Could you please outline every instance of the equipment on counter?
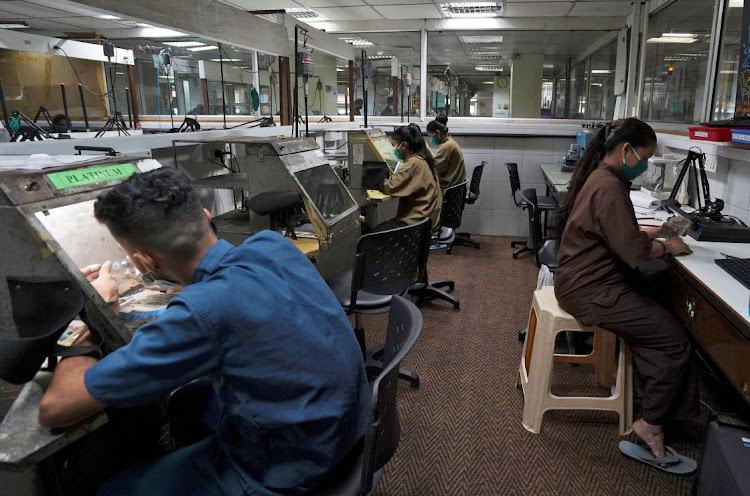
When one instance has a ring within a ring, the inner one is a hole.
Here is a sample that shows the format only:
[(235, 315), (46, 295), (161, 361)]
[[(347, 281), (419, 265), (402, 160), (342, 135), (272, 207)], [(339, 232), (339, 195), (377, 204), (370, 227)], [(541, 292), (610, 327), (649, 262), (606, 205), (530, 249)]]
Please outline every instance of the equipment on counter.
[(715, 260), (715, 263), (739, 282), (749, 289), (750, 289), (750, 259), (730, 258), (720, 259)]
[[(689, 150), (673, 188), (669, 198), (662, 201), (662, 205), (668, 210), (693, 221), (694, 229), (689, 235), (699, 241), (749, 243), (750, 239), (750, 229), (741, 221), (735, 218), (723, 215), (724, 201), (717, 198), (712, 200), (710, 194), (710, 188), (705, 169), (705, 154), (699, 149), (694, 147)], [(696, 201), (697, 207), (694, 213), (689, 214), (682, 210), (680, 204), (675, 198), (688, 171), (692, 169), (692, 174), (696, 188)]]
[(42, 128), (34, 121), (17, 109), (12, 114), (8, 130), (12, 133), (11, 142), (34, 141), (36, 140), (41, 141), (45, 139), (53, 139), (54, 137), (47, 131)]
[[(172, 150), (176, 166), (188, 169), (194, 178), (203, 167), (207, 175), (216, 170), (218, 165), (231, 170), (229, 173), (194, 179), (193, 183), (196, 188), (224, 189), (231, 190), (234, 197), (233, 209), (212, 218), (219, 237), (237, 245), (253, 234), (265, 229), (286, 230), (295, 243), (316, 244), (319, 248), (317, 269), (324, 274), (332, 274), (353, 263), (356, 243), (360, 235), (359, 206), (312, 138), (267, 138), (227, 137), (219, 139), (174, 140)], [(305, 217), (298, 215), (300, 198)]]
[(572, 143), (564, 158), (561, 168), (561, 172), (571, 172), (575, 167), (580, 157), (578, 143)]
[[(193, 113), (185, 116), (182, 124), (177, 128), (172, 128), (167, 132), (174, 133), (191, 132), (196, 131), (200, 131), (201, 127), (197, 119), (197, 116)], [(191, 114), (194, 117), (190, 117)]]
[[(308, 79), (314, 75), (314, 60), (312, 56), (312, 52), (307, 50), (308, 30), (296, 23), (294, 32), (295, 54), (295, 68), (294, 101), (294, 112), (293, 110), (295, 136), (299, 138), (299, 123), (300, 117), (299, 113), (298, 90), (298, 78), (303, 76), (304, 92), (305, 120), (305, 134), (307, 137), (309, 129), (308, 108)], [(300, 51), (298, 37), (301, 32), (304, 37), (302, 51)]]

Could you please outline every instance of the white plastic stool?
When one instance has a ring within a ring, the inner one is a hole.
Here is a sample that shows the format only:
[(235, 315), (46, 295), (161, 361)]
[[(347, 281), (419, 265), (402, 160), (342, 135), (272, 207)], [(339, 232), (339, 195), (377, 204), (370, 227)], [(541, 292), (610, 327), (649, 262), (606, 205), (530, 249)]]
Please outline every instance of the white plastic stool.
[[(593, 364), (596, 370), (596, 382), (605, 387), (610, 387), (614, 373), (614, 357), (615, 335), (599, 327), (584, 327), (573, 317), (558, 306), (553, 286), (546, 286), (534, 293), (527, 334), (521, 359), (517, 384), (522, 386), (525, 400), (522, 422), (525, 428), (534, 433), (540, 433), (544, 411), (555, 409), (578, 409), (616, 411), (620, 418), (619, 430), (621, 435), (632, 433), (632, 361), (629, 349), (621, 338), (614, 392), (610, 397), (560, 397), (551, 393), (550, 388), (553, 362)], [(594, 350), (588, 355), (555, 354), (554, 350), (556, 334), (563, 331), (594, 332)]]

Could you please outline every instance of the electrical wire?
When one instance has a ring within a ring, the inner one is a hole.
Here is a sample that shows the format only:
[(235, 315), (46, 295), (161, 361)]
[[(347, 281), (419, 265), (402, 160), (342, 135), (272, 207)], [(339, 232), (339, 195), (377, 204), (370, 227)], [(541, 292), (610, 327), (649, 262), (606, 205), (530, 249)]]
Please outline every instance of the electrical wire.
[(90, 93), (95, 96), (100, 97), (109, 97), (109, 92), (102, 94), (97, 93), (90, 89), (87, 85), (83, 83), (77, 71), (70, 58), (66, 52), (62, 47), (58, 47), (60, 51), (62, 51), (67, 60), (71, 67), (74, 71), (75, 75), (82, 87), (83, 87)]

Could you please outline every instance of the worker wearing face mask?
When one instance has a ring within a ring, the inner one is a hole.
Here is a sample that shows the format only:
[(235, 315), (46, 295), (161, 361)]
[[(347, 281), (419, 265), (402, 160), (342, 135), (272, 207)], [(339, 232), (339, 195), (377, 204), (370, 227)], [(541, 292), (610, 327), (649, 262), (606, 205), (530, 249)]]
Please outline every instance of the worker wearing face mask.
[(427, 130), (431, 143), (439, 147), (435, 159), (435, 169), (438, 175), (440, 186), (443, 191), (447, 188), (461, 183), (465, 180), (466, 172), (463, 154), (461, 149), (454, 139), (450, 136), (447, 124), (448, 116), (439, 116), (427, 125)]
[(391, 138), (391, 143), (394, 148), (394, 153), (401, 163), (395, 172), (384, 183), (382, 191), (387, 194), (399, 198), (399, 202), (396, 217), (377, 226), (376, 230), (386, 230), (413, 224), (419, 222), (428, 216), (432, 221), (432, 228), (434, 236), (440, 233), (440, 214), (442, 202), (442, 195), (434, 168), (434, 160), (428, 152), (419, 126), (413, 123), (408, 126), (399, 127), (394, 132)]
[(629, 194), (630, 183), (647, 169), (647, 161), (656, 151), (656, 134), (649, 125), (635, 118), (629, 118), (601, 128), (578, 162), (566, 197), (558, 209), (558, 224), (561, 235), (554, 289), (559, 305), (585, 326), (600, 327), (621, 337), (632, 351), (634, 362), (643, 382), (642, 417), (632, 424), (634, 432), (646, 446), (623, 453), (658, 469), (677, 471), (684, 460), (665, 449), (663, 427), (674, 428), (676, 437), (693, 429), (698, 409), (697, 378), (692, 359), (692, 345), (688, 332), (676, 317), (652, 298), (635, 271), (642, 262), (670, 255), (690, 254), (690, 250), (679, 237), (670, 237), (676, 230), (671, 224), (649, 229), (639, 229)]

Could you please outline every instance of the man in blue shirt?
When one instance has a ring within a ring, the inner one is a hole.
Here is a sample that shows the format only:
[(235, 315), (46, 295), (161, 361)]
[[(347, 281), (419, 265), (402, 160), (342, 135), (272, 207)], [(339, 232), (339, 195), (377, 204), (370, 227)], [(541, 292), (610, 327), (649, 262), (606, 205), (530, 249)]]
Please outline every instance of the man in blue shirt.
[[(365, 434), (369, 403), (367, 381), (360, 349), (340, 304), (306, 257), (282, 236), (269, 230), (255, 235), (236, 247), (216, 238), (210, 227), (210, 215), (202, 209), (188, 178), (177, 169), (165, 168), (132, 177), (96, 200), (95, 217), (107, 227), (140, 271), (157, 279), (171, 280), (186, 286), (157, 320), (138, 329), (128, 344), (99, 360), (86, 356), (62, 360), (40, 406), (40, 423), (50, 426), (69, 426), (107, 407), (125, 407), (155, 400), (198, 378), (207, 378), (213, 388), (218, 416), (210, 436), (159, 459), (127, 471), (104, 485), (99, 494), (168, 495), (256, 495), (301, 494), (315, 487)], [(106, 301), (117, 301), (117, 292), (106, 266), (92, 283)]]

